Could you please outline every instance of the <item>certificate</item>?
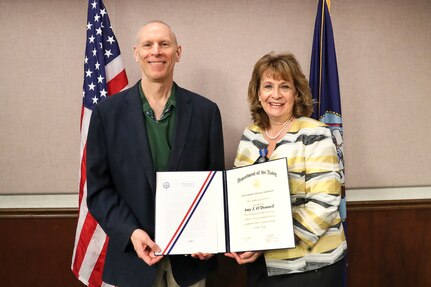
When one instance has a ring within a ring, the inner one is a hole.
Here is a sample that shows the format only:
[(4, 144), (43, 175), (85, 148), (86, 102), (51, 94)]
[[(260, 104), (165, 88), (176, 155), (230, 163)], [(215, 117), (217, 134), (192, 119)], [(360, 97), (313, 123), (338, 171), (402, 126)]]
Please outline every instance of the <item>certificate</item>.
[(295, 246), (294, 239), (291, 206), (286, 158), (224, 171), (166, 172), (157, 172), (156, 209), (156, 224), (155, 241), (163, 251), (159, 254), (188, 254), (200, 252), (209, 253), (235, 252), (291, 248)]

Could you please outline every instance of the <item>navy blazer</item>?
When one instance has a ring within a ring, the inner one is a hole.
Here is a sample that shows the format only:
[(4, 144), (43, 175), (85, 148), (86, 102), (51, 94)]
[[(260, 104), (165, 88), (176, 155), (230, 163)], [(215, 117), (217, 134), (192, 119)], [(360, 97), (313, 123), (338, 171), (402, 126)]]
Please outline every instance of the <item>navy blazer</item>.
[[(121, 287), (132, 286), (152, 286), (156, 270), (156, 266), (149, 266), (137, 256), (130, 239), (132, 232), (139, 228), (145, 230), (154, 240), (155, 214), (155, 173), (148, 140), (139, 89), (140, 80), (136, 85), (104, 100), (93, 109), (87, 141), (87, 202), (89, 210), (109, 237), (109, 239), (103, 276), (104, 281)], [(220, 111), (215, 103), (197, 94), (176, 86), (176, 112), (174, 142), (169, 163), (169, 171), (224, 170), (224, 149)], [(216, 267), (215, 256), (206, 262), (187, 256), (169, 256), (175, 280), (182, 286), (190, 285), (205, 277), (209, 271)]]

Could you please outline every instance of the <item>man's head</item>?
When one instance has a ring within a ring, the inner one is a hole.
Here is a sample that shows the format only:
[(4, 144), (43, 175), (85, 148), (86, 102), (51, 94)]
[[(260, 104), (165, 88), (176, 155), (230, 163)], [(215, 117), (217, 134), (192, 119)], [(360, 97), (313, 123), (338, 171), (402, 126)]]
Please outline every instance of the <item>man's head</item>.
[(161, 21), (152, 21), (142, 27), (138, 32), (136, 36), (136, 44), (134, 47), (135, 60), (141, 65), (142, 77), (151, 82), (166, 82), (173, 81), (174, 65), (180, 60), (182, 49), (178, 44), (175, 34), (168, 25)]

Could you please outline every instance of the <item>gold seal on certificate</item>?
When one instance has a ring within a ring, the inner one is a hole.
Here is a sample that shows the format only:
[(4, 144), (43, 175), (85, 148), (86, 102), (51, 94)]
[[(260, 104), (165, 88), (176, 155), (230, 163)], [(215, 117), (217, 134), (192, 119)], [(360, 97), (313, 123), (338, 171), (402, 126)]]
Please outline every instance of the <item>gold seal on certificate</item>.
[(156, 211), (156, 229), (155, 240), (162, 250), (161, 254), (190, 254), (199, 252), (212, 253), (234, 252), (291, 248), (295, 246), (294, 239), (290, 196), (288, 180), (287, 159), (279, 159), (272, 161), (224, 171), (168, 172), (157, 172)]

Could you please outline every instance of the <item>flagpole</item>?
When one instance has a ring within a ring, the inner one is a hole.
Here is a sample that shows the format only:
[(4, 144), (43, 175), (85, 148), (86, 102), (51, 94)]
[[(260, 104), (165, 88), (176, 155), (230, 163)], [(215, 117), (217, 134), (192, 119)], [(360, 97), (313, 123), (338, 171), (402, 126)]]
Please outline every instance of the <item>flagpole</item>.
[(322, 0), (321, 26), (320, 33), (320, 38), (319, 43), (320, 41), (319, 58), (319, 64), (320, 62), (319, 69), (319, 86), (318, 99), (318, 103), (317, 108), (318, 106), (318, 113), (316, 114), (320, 115), (321, 113), (320, 108), (321, 96), (322, 76), (322, 66), (323, 56), (323, 38), (324, 18), (324, 12), (325, 0)]

